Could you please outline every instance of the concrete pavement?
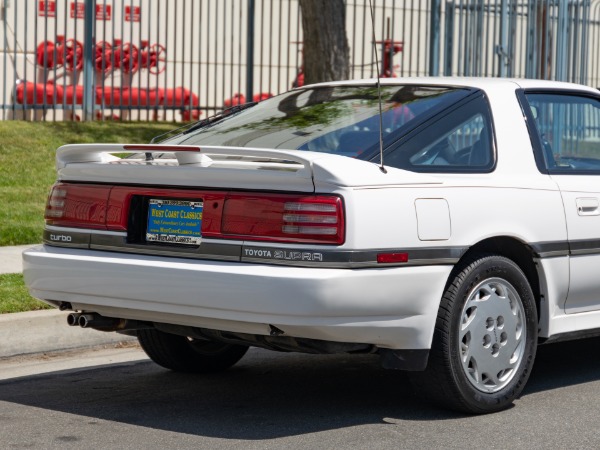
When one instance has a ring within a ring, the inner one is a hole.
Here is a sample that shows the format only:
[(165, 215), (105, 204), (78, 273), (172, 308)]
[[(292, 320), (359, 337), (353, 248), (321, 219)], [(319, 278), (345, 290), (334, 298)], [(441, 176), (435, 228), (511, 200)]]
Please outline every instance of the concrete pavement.
[(0, 274), (13, 273), (21, 273), (23, 269), (22, 262), (22, 253), (25, 249), (35, 246), (33, 245), (23, 245), (19, 246), (10, 246), (0, 247)]
[[(121, 343), (135, 341), (135, 338), (115, 333), (109, 333), (75, 327), (68, 326), (66, 320), (68, 313), (54, 310), (35, 311), (20, 313), (0, 314), (0, 359), (19, 355), (54, 352), (82, 348), (102, 346), (120, 345)], [(0, 274), (22, 272), (22, 252), (33, 245), (25, 245), (23, 246), (14, 246), (0, 247)]]

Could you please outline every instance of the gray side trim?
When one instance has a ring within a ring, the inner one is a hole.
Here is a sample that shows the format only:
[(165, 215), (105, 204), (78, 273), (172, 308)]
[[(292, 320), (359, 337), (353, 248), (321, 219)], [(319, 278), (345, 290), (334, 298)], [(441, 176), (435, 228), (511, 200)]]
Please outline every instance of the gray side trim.
[[(443, 247), (388, 249), (373, 249), (356, 251), (316, 248), (307, 247), (302, 249), (282, 247), (269, 247), (257, 245), (243, 245), (235, 243), (213, 243), (204, 241), (199, 245), (183, 245), (177, 246), (158, 243), (144, 244), (127, 243), (125, 235), (113, 235), (90, 232), (80, 232), (68, 231), (60, 232), (44, 230), (44, 243), (55, 246), (151, 255), (185, 258), (230, 261), (303, 267), (342, 268), (395, 267), (433, 265), (454, 265), (466, 251), (468, 247)], [(408, 253), (408, 263), (377, 263), (378, 253)]]
[(585, 255), (596, 254), (600, 253), (600, 240), (581, 240), (577, 241), (569, 241), (571, 255)]
[(536, 256), (540, 258), (566, 256), (570, 254), (569, 249), (569, 243), (566, 241), (554, 241), (550, 242), (545, 242), (533, 243), (529, 245), (534, 251)]
[[(256, 245), (243, 245), (241, 261), (245, 262), (279, 264), (308, 267), (338, 267), (342, 268), (383, 267), (426, 265), (454, 265), (466, 251), (468, 247), (443, 247), (392, 249), (375, 249), (355, 251), (312, 249), (303, 249), (279, 247), (275, 248)], [(408, 253), (408, 262), (403, 263), (385, 264), (376, 263), (378, 253)]]
[[(105, 234), (92, 231), (59, 231), (55, 229), (44, 229), (43, 242), (48, 245), (77, 248), (195, 259), (201, 259), (308, 267), (339, 268), (398, 267), (432, 265), (452, 265), (457, 263), (470, 247), (430, 247), (424, 248), (374, 249), (355, 251), (350, 250), (324, 249), (320, 247), (311, 248), (309, 244), (303, 249), (296, 248), (264, 246), (256, 243), (245, 245), (237, 243), (213, 243), (208, 240), (203, 241), (200, 245), (184, 245), (176, 246), (159, 243), (141, 244), (127, 243), (124, 235)], [(544, 258), (600, 254), (600, 240), (541, 242), (529, 244), (537, 258)], [(408, 261), (403, 263), (378, 264), (376, 256), (381, 253), (408, 253)]]

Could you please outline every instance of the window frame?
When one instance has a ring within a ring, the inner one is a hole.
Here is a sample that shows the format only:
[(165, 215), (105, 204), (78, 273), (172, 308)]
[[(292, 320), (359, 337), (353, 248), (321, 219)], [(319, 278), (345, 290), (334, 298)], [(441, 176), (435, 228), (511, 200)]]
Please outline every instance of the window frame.
[(600, 169), (594, 170), (588, 170), (554, 167), (548, 167), (545, 161), (543, 143), (539, 132), (535, 122), (535, 118), (531, 110), (531, 106), (526, 96), (529, 94), (536, 94), (559, 95), (571, 97), (580, 97), (591, 99), (600, 102), (600, 96), (590, 92), (577, 89), (549, 88), (530, 88), (526, 89), (518, 89), (516, 94), (525, 118), (526, 123), (534, 154), (536, 165), (540, 173), (551, 175), (600, 175)]

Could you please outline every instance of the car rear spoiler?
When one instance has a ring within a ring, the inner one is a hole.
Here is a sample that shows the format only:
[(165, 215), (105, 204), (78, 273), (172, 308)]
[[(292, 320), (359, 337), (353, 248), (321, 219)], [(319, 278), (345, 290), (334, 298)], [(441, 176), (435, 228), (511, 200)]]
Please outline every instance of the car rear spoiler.
[[(179, 168), (176, 175), (171, 171), (170, 180), (176, 179), (178, 183), (198, 184), (198, 169), (204, 169), (201, 176), (208, 186), (224, 186), (245, 188), (282, 189), (309, 191), (321, 186), (367, 187), (424, 184), (441, 184), (440, 180), (430, 175), (391, 168), (386, 174), (380, 171), (378, 165), (340, 155), (299, 150), (268, 149), (241, 147), (198, 146), (151, 144), (74, 144), (60, 147), (56, 154), (56, 167), (60, 178), (67, 180), (116, 182), (120, 179), (126, 179), (131, 183), (152, 179), (159, 184), (169, 170)], [(177, 164), (171, 160), (167, 166), (153, 163), (151, 158), (131, 161), (132, 165), (116, 156), (128, 153), (143, 153), (147, 154), (172, 153)], [(119, 164), (120, 168), (113, 166), (113, 170), (107, 171), (107, 166), (122, 160), (127, 166)]]
[(212, 162), (211, 155), (259, 158), (263, 158), (284, 163), (295, 163), (309, 168), (312, 160), (307, 153), (293, 150), (277, 150), (253, 148), (205, 146), (148, 144), (73, 144), (60, 147), (56, 154), (56, 170), (62, 169), (71, 163), (100, 163), (120, 160), (113, 154), (134, 154), (138, 153), (155, 154), (173, 153), (179, 165), (196, 164), (207, 167)]

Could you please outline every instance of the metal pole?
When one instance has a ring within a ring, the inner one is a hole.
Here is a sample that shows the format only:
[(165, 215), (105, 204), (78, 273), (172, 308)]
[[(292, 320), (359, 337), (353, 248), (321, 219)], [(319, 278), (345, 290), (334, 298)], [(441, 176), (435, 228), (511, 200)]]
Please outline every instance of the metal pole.
[(253, 95), (253, 86), (254, 64), (254, 28), (255, 6), (255, 0), (248, 0), (247, 36), (247, 51), (246, 84), (246, 98), (248, 101), (252, 101)]
[(567, 61), (568, 30), (568, 1), (559, 2), (557, 40), (557, 51), (555, 76), (555, 80), (560, 81), (566, 81), (567, 75), (566, 69)]
[(94, 50), (95, 42), (96, 0), (85, 0), (84, 27), (84, 52), (83, 56), (84, 62), (83, 67), (84, 73), (83, 120), (88, 121), (94, 118), (95, 95), (94, 90)]
[(446, 37), (445, 41), (444, 58), (444, 76), (451, 76), (452, 74), (453, 60), (454, 56), (453, 49), (454, 27), (454, 3), (451, 1), (447, 1), (445, 11), (445, 33)]
[(441, 42), (440, 44), (441, 10), (441, 0), (431, 0), (430, 32), (430, 42), (429, 65), (429, 76), (438, 76), (440, 69), (439, 65), (440, 61), (440, 50)]
[(510, 17), (508, 11), (508, 0), (501, 0), (501, 15), (500, 38), (500, 46), (497, 51), (498, 56), (499, 70), (498, 76), (502, 77), (507, 77), (508, 53), (508, 30)]

